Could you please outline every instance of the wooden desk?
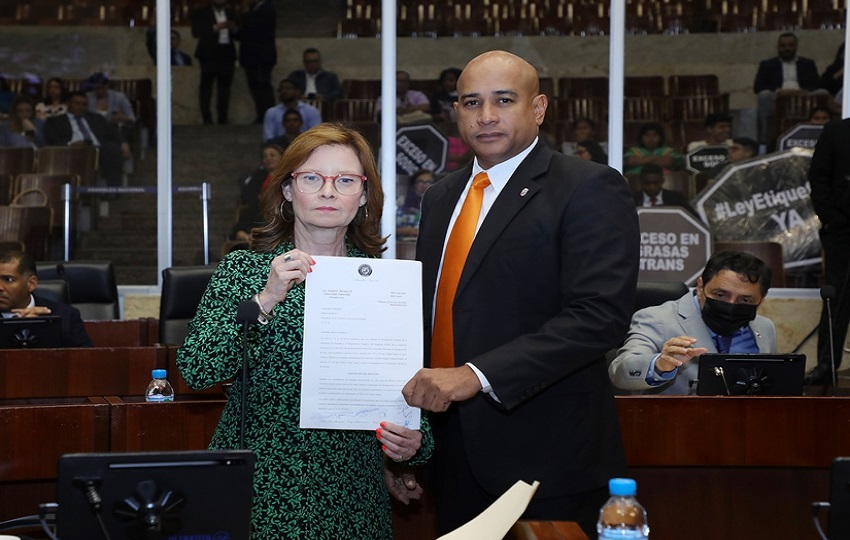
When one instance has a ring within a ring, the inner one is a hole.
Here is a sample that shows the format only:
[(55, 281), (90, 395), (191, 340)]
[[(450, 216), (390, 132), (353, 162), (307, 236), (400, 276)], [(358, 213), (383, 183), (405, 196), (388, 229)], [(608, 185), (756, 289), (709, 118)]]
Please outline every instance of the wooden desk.
[(131, 320), (90, 320), (84, 321), (85, 328), (95, 347), (127, 347), (154, 346), (158, 341), (158, 320), (153, 318), (144, 318)]
[(617, 398), (617, 407), (631, 475), (638, 482), (638, 498), (647, 510), (652, 538), (718, 539), (773, 538), (818, 539), (812, 520), (811, 502), (829, 499), (829, 467), (834, 456), (850, 455), (850, 397), (802, 397), (798, 398), (738, 397), (625, 396)]
[(119, 395), (142, 395), (151, 378), (152, 369), (166, 368), (166, 349), (162, 347), (121, 347), (117, 348), (89, 348), (6, 350), (0, 354), (0, 399), (14, 399)]
[(511, 529), (505, 540), (588, 540), (587, 536), (575, 522), (553, 521), (519, 521)]
[(200, 396), (178, 395), (173, 403), (146, 403), (142, 397), (127, 397), (107, 396), (106, 400), (110, 406), (110, 452), (124, 452), (186, 450), (201, 450), (207, 448), (221, 416), (225, 401), (221, 398), (217, 399)]
[(0, 401), (0, 520), (8, 519), (37, 513), (39, 503), (55, 501), (55, 482), (57, 461), (60, 456), (67, 453), (109, 452), (109, 406), (105, 399), (97, 397), (35, 400), (10, 400)]

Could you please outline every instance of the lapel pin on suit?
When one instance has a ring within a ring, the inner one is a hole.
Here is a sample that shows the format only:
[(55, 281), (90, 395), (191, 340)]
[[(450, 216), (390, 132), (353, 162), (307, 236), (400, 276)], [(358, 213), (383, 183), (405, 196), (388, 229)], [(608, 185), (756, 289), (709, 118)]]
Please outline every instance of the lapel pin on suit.
[(528, 193), (529, 189), (527, 188), (523, 188), (520, 193), (520, 196), (523, 197)]

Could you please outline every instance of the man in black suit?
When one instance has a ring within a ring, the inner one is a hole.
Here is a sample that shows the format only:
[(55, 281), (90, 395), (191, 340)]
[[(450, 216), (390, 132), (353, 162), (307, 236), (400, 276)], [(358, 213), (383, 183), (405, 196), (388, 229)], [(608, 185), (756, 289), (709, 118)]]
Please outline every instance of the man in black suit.
[[(841, 365), (844, 344), (850, 322), (850, 153), (846, 150), (850, 137), (850, 118), (826, 124), (816, 145), (809, 173), (813, 206), (822, 224), (820, 235), (824, 259), (824, 282), (836, 289), (836, 297), (831, 300), (833, 331), (833, 351), (836, 369)], [(829, 336), (829, 316), (824, 305), (818, 331), (818, 364), (808, 375), (807, 382), (818, 385), (832, 381)]]
[[(632, 312), (639, 260), (639, 232), (635, 209), (624, 178), (610, 167), (553, 153), (537, 136), (549, 101), (540, 91), (536, 70), (523, 59), (503, 51), (490, 51), (471, 60), (458, 80), (457, 124), (462, 138), (475, 154), (474, 162), (433, 185), (423, 197), (416, 258), (422, 262), (426, 357), (429, 368), (420, 370), (401, 391), (410, 405), (430, 410), (435, 439), (433, 467), (439, 529), (444, 534), (477, 515), (518, 480), (542, 482), (523, 517), (531, 519), (576, 521), (592, 537), (600, 506), (607, 500), (607, 479), (625, 472), (625, 458), (604, 353), (624, 339)], [(458, 220), (477, 228), (467, 255), (444, 257), (444, 244), (455, 244)], [(459, 212), (469, 193), (481, 190), (481, 213)], [(445, 275), (458, 275), (455, 294), (442, 292), (453, 286)]]
[(217, 83), (217, 111), (219, 124), (227, 124), (231, 87), (235, 69), (236, 51), (234, 42), (237, 30), (236, 20), (234, 11), (226, 6), (228, 0), (211, 0), (211, 4), (196, 9), (191, 15), (192, 35), (198, 40), (195, 55), (200, 64), (201, 74), (199, 89), (199, 104), (204, 124), (212, 124), (211, 103), (213, 85)]
[(245, 71), (248, 87), (255, 105), (255, 124), (262, 124), (265, 111), (275, 105), (275, 96), (271, 80), (272, 70), (277, 61), (276, 44), (276, 14), (272, 0), (254, 0), (246, 7), (238, 37), (240, 41), (239, 61)]
[(320, 51), (315, 48), (307, 48), (303, 54), (304, 69), (296, 70), (290, 73), (287, 78), (295, 82), (298, 86), (303, 96), (310, 99), (317, 97), (327, 101), (332, 101), (342, 98), (342, 87), (336, 74), (322, 69), (322, 61)]
[[(181, 36), (178, 30), (172, 29), (170, 33), (170, 65), (175, 66), (192, 66), (192, 61), (191, 57), (180, 49)], [(146, 33), (146, 46), (154, 64), (157, 62), (156, 55), (156, 26), (150, 26)]]
[(86, 331), (79, 311), (72, 306), (40, 297), (36, 292), (38, 281), (35, 262), (28, 254), (14, 250), (0, 251), (0, 313), (4, 317), (34, 317), (50, 315), (60, 315), (62, 328), (61, 343), (62, 347), (89, 347), (93, 345)]
[(664, 181), (664, 171), (658, 164), (650, 163), (643, 166), (640, 173), (639, 179), (641, 190), (633, 193), (633, 197), (636, 207), (650, 207), (671, 206), (680, 207), (692, 214), (697, 215), (688, 202), (684, 194), (678, 191), (665, 189), (662, 188)]
[(85, 93), (78, 91), (71, 91), (67, 103), (68, 109), (66, 114), (50, 117), (45, 121), (44, 136), (46, 144), (52, 146), (93, 145), (99, 147), (99, 173), (108, 186), (120, 186), (122, 181), (124, 159), (128, 159), (131, 154), (129, 144), (125, 142), (120, 130), (115, 123), (109, 121), (102, 115), (88, 111), (88, 99)]
[(792, 33), (782, 33), (778, 39), (778, 56), (773, 58), (761, 61), (754, 82), (754, 90), (758, 98), (758, 134), (759, 142), (764, 145), (771, 145), (774, 133), (773, 116), (775, 99), (777, 94), (813, 91), (819, 89), (820, 77), (815, 61), (811, 59), (797, 56), (798, 42), (796, 35)]

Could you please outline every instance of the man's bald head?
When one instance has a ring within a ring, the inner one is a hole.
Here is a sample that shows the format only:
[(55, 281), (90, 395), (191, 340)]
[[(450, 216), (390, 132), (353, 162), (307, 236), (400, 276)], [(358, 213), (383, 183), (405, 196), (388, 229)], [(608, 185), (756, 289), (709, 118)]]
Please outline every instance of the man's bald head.
[(458, 80), (458, 101), (456, 105), (459, 132), (466, 143), (474, 152), (481, 166), (486, 169), (512, 158), (532, 144), (542, 124), (548, 102), (546, 96), (539, 93), (539, 80), (535, 68), (522, 58), (505, 51), (489, 51), (474, 58), (467, 64)]

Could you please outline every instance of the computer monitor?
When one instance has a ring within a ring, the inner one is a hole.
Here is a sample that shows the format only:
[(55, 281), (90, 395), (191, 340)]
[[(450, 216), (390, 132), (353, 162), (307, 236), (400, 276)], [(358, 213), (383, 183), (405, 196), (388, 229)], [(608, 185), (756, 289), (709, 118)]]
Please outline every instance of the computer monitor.
[(252, 483), (255, 455), (248, 450), (67, 454), (58, 461), (56, 529), (57, 538), (64, 539), (106, 540), (104, 539), (154, 540), (174, 538), (226, 538), (230, 540), (247, 540), (250, 535), (250, 520), (253, 489)]
[(39, 348), (56, 348), (62, 346), (61, 331), (61, 317), (53, 315), (52, 316), (0, 318), (0, 349)]
[(699, 357), (697, 394), (704, 396), (729, 395), (797, 396), (803, 395), (806, 356), (802, 354), (764, 354), (707, 353)]

